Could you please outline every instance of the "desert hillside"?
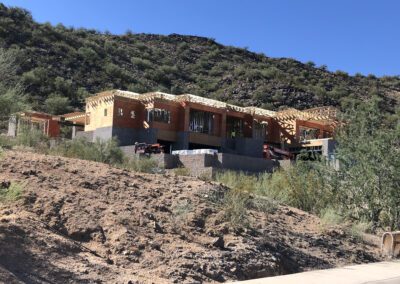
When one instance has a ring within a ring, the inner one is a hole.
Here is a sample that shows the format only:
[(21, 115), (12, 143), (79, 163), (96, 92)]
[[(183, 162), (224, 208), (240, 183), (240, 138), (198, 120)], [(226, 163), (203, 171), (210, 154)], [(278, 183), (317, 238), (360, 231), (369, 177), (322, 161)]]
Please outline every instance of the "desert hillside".
[(351, 263), (371, 262), (379, 260), (375, 237), (370, 236), (370, 241), (361, 242), (335, 227), (322, 228), (319, 218), (294, 208), (279, 206), (267, 210), (253, 209), (249, 210), (247, 226), (236, 226), (225, 219), (225, 210), (218, 201), (227, 189), (222, 184), (169, 174), (147, 174), (118, 169), (101, 163), (16, 151), (5, 151), (0, 163), (0, 190), (9, 194), (1, 194), (0, 211), (0, 279), (6, 283), (187, 283), (220, 282), (283, 274), (313, 269), (333, 267)]
[(138, 92), (161, 91), (176, 94), (189, 93), (245, 106), (258, 106), (269, 109), (277, 109), (283, 107), (307, 108), (330, 105), (334, 106), (345, 105), (350, 101), (364, 99), (372, 94), (379, 94), (385, 101), (384, 109), (393, 111), (393, 106), (399, 98), (400, 90), (400, 78), (396, 76), (379, 78), (372, 75), (364, 76), (360, 74), (352, 76), (343, 71), (330, 72), (326, 66), (317, 66), (312, 62), (303, 63), (289, 58), (273, 58), (249, 51), (245, 48), (225, 46), (212, 39), (202, 37), (178, 35), (135, 34), (130, 31), (123, 35), (118, 35), (81, 28), (77, 29), (66, 27), (61, 24), (53, 26), (48, 23), (39, 23), (35, 21), (29, 11), (19, 8), (5, 6), (0, 3), (0, 47), (15, 59), (12, 65), (15, 73), (7, 75), (14, 85), (22, 86), (30, 104), (34, 109), (55, 113), (65, 113), (75, 108), (82, 108), (85, 96), (107, 89), (120, 89)]

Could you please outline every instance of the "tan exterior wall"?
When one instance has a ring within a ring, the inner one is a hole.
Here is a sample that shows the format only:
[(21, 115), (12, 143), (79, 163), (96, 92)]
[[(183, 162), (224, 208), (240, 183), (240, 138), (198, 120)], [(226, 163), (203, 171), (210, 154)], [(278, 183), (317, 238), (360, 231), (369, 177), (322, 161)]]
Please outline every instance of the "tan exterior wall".
[[(112, 102), (110, 101), (99, 100), (96, 104), (90, 103), (86, 105), (86, 114), (85, 127), (85, 131), (92, 131), (98, 128), (107, 127), (112, 126), (113, 122), (113, 116), (114, 106)], [(105, 108), (107, 111), (107, 116), (104, 116), (104, 112)]]

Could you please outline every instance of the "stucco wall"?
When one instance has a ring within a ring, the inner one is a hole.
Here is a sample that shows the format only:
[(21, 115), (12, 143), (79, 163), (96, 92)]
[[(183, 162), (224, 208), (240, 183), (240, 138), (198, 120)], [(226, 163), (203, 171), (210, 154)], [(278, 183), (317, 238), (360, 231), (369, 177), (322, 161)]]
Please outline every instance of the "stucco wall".
[[(90, 131), (106, 127), (111, 127), (113, 123), (113, 112), (114, 110), (113, 103), (108, 101), (107, 102), (103, 101), (99, 101), (96, 105), (86, 104), (86, 114), (88, 118), (90, 123), (86, 123), (85, 127), (85, 131)], [(105, 117), (104, 113), (104, 110), (107, 110), (107, 114)]]

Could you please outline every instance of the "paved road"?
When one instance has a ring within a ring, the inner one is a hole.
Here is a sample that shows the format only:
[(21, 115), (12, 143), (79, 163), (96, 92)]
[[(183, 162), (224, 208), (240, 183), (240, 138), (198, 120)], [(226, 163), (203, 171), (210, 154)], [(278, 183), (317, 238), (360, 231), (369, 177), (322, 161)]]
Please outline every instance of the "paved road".
[(391, 262), (382, 262), (370, 264), (356, 265), (332, 269), (312, 271), (281, 276), (271, 277), (251, 280), (240, 282), (246, 284), (326, 284), (400, 284), (400, 261), (395, 261)]

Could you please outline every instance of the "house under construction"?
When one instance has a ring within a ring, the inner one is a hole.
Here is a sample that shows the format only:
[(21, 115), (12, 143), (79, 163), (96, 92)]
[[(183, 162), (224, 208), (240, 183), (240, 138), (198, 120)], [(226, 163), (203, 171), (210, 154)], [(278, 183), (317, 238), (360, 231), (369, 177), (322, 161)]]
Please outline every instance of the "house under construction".
[(67, 138), (74, 138), (77, 132), (84, 130), (85, 118), (85, 113), (81, 112), (68, 113), (63, 115), (53, 115), (45, 113), (33, 111), (26, 111), (17, 113), (11, 116), (8, 123), (8, 136), (17, 137), (23, 130), (32, 130), (34, 129), (40, 131), (44, 135), (51, 138), (59, 138), (62, 134)]
[(127, 145), (132, 145), (136, 142), (149, 143), (159, 143), (163, 145), (166, 153), (176, 150), (195, 149), (216, 149), (221, 153), (227, 153), (262, 158), (289, 158), (303, 149), (320, 152), (328, 156), (332, 137), (337, 124), (336, 109), (329, 107), (315, 108), (301, 111), (294, 108), (276, 112), (254, 107), (241, 107), (219, 101), (188, 94), (174, 95), (158, 92), (140, 94), (121, 90), (112, 90), (99, 93), (87, 99), (84, 120), (84, 131), (76, 134), (85, 137), (90, 141), (94, 141), (98, 138), (103, 139), (117, 138), (122, 146)]

